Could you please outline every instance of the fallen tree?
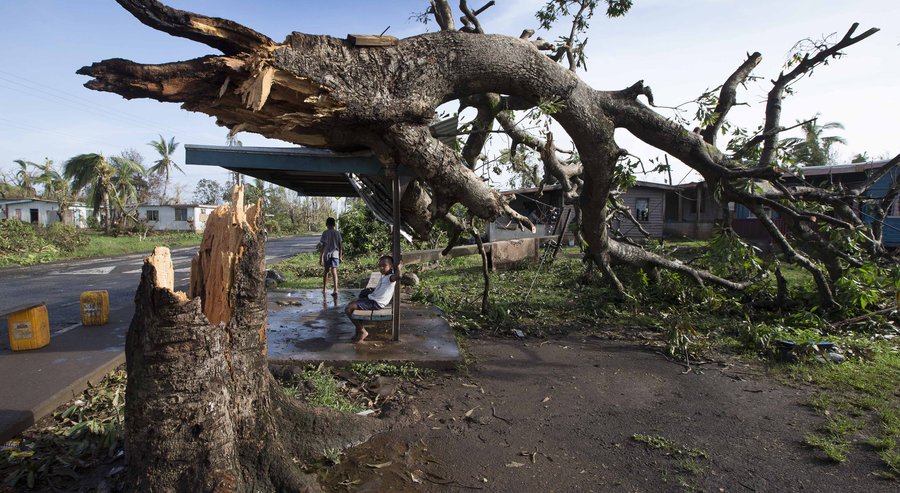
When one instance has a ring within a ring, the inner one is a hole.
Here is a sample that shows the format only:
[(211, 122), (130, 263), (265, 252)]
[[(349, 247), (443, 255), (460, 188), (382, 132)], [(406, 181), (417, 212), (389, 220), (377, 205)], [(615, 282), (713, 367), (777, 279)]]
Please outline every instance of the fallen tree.
[[(452, 204), (462, 203), (470, 215), (489, 220), (505, 214), (525, 228), (533, 226), (472, 171), (495, 121), (514, 139), (515, 147), (538, 153), (545, 167), (544, 180), (561, 184), (569, 199), (577, 201), (588, 258), (622, 295), (627, 291), (614, 271), (616, 263), (676, 271), (698, 281), (737, 291), (748, 287), (756, 278), (728, 279), (653, 252), (616, 235), (609, 225), (614, 218), (631, 216), (615, 199), (622, 163), (629, 153), (618, 146), (613, 135), (619, 127), (702, 173), (719, 204), (740, 203), (758, 215), (787, 260), (811, 272), (824, 304), (835, 306), (834, 285), (846, 269), (860, 262), (861, 251), (881, 256), (880, 230), (872, 232), (858, 214), (865, 191), (785, 185), (779, 152), (782, 99), (790, 84), (877, 30), (857, 34), (855, 25), (836, 43), (821, 43), (799, 56), (792, 69), (776, 78), (769, 94), (764, 124), (758, 133), (732, 138), (723, 151), (716, 142), (739, 88), (759, 62), (760, 54), (749, 55), (714, 95), (704, 125), (695, 132), (655, 111), (652, 91), (641, 80), (624, 89), (606, 91), (591, 89), (574, 72), (583, 56), (573, 33), (561, 47), (532, 39), (528, 30), (519, 38), (485, 34), (474, 12), (461, 1), (464, 28), (456, 31), (447, 1), (433, 0), (432, 12), (443, 30), (399, 40), (379, 39), (377, 43), (294, 32), (281, 43), (234, 22), (173, 9), (153, 0), (117, 0), (125, 8), (149, 27), (206, 44), (223, 54), (152, 66), (114, 58), (79, 70), (92, 78), (87, 87), (125, 96), (181, 103), (185, 109), (210, 115), (233, 132), (248, 131), (302, 145), (339, 150), (371, 149), (388, 168), (403, 162), (418, 175), (401, 204), (408, 223), (424, 236), (437, 220), (447, 219), (461, 230), (471, 230), (473, 221), (448, 214)], [(265, 315), (262, 233), (255, 208), (243, 212), (238, 199), (234, 210), (221, 212), (222, 224), (211, 222), (193, 270), (190, 295), (174, 294), (166, 254), (160, 251), (147, 262), (136, 299), (138, 307), (128, 340), (129, 391), (128, 430), (129, 476), (136, 490), (296, 490), (313, 486), (292, 464), (294, 458), (315, 455), (328, 444), (347, 445), (374, 432), (372, 422), (296, 407), (274, 389), (263, 358)], [(438, 106), (454, 99), (478, 109), (477, 123), (460, 153), (433, 137), (428, 127)], [(554, 120), (571, 138), (574, 150), (559, 149), (549, 131), (541, 139), (519, 129), (511, 112), (538, 109)], [(866, 232), (849, 247), (830, 241), (833, 230)], [(780, 210), (791, 232), (783, 234), (767, 216), (765, 209)], [(627, 9), (631, 2), (608, 1), (610, 8)], [(576, 18), (597, 2), (582, 2)], [(889, 172), (900, 163), (900, 156), (883, 167)], [(880, 218), (887, 207), (879, 198)], [(577, 155), (577, 162), (559, 157)]]
[[(169, 8), (154, 0), (118, 0), (133, 15), (152, 28), (207, 44), (224, 54), (159, 65), (146, 65), (120, 59), (105, 60), (78, 71), (93, 78), (86, 87), (123, 95), (179, 103), (186, 109), (210, 114), (233, 132), (248, 131), (302, 145), (335, 149), (372, 149), (388, 167), (401, 162), (415, 170), (418, 179), (403, 198), (403, 210), (409, 222), (422, 236), (459, 201), (473, 215), (487, 220), (506, 214), (525, 228), (534, 227), (471, 170), (495, 120), (513, 138), (514, 146), (529, 148), (541, 156), (547, 181), (560, 183), (582, 212), (580, 231), (589, 247), (588, 255), (621, 293), (626, 291), (613, 270), (613, 263), (678, 270), (699, 281), (743, 290), (752, 280), (729, 280), (653, 253), (610, 234), (610, 219), (630, 216), (610, 199), (616, 188), (614, 174), (627, 152), (616, 144), (613, 131), (620, 127), (700, 172), (720, 204), (740, 203), (757, 215), (787, 260), (811, 272), (825, 306), (835, 306), (833, 283), (848, 266), (859, 265), (858, 253), (841, 250), (815, 223), (848, 230), (869, 229), (852, 205), (866, 199), (858, 190), (852, 197), (824, 188), (811, 195), (785, 185), (779, 155), (780, 134), (787, 130), (779, 121), (784, 94), (791, 84), (878, 30), (873, 28), (857, 35), (855, 24), (835, 43), (822, 42), (797, 55), (792, 69), (776, 77), (768, 97), (764, 122), (759, 133), (730, 140), (723, 151), (715, 141), (736, 101), (736, 92), (762, 57), (754, 52), (724, 81), (718, 94), (708, 94), (709, 106), (703, 127), (694, 132), (655, 111), (652, 90), (641, 81), (621, 90), (603, 91), (588, 87), (573, 71), (583, 59), (583, 45), (575, 43), (576, 26), (592, 13), (597, 2), (563, 2), (559, 5), (580, 6), (568, 44), (556, 45), (529, 39), (534, 31), (525, 31), (520, 38), (485, 34), (466, 2), (461, 2), (464, 28), (456, 31), (447, 1), (434, 1), (431, 9), (442, 31), (371, 45), (359, 40), (292, 33), (281, 43), (234, 22)], [(461, 155), (432, 136), (428, 126), (438, 105), (457, 99), (480, 110)], [(510, 117), (510, 111), (543, 108), (569, 135), (580, 159), (574, 164), (562, 164), (550, 132), (543, 140), (522, 132)], [(766, 215), (768, 209), (780, 211), (791, 233), (782, 233)], [(866, 233), (867, 251), (881, 252), (879, 222), (874, 233)], [(631, 2), (609, 1), (608, 15), (623, 15)], [(759, 192), (759, 182), (769, 183), (768, 192)], [(569, 70), (556, 62), (568, 59)]]

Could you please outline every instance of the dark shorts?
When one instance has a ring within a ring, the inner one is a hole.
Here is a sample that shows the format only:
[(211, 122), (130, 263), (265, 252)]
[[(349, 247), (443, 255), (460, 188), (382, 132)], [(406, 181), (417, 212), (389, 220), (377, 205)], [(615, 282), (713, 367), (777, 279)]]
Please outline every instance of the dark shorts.
[(324, 260), (323, 265), (324, 263), (324, 268), (326, 272), (331, 268), (338, 268), (340, 262), (338, 258), (329, 258)]
[(379, 304), (372, 300), (367, 298), (361, 298), (356, 301), (357, 305), (357, 309), (366, 310), (377, 310), (383, 308)]

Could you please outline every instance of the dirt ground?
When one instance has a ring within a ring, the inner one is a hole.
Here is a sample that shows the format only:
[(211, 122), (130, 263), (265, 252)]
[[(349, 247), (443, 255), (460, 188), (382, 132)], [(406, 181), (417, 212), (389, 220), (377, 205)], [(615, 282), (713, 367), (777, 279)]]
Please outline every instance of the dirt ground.
[[(897, 483), (875, 476), (882, 466), (872, 450), (854, 449), (845, 463), (835, 464), (804, 444), (804, 435), (820, 426), (824, 420), (804, 404), (813, 391), (781, 384), (765, 374), (763, 366), (734, 360), (707, 362), (690, 371), (639, 341), (622, 340), (614, 331), (601, 334), (570, 334), (553, 339), (470, 338), (465, 345), (471, 363), (462, 370), (410, 381), (379, 377), (375, 388), (344, 374), (350, 385), (368, 385), (369, 392), (389, 397), (372, 419), (385, 419), (396, 424), (392, 429), (345, 453), (337, 465), (317, 468), (323, 490), (337, 492), (544, 492), (667, 491), (759, 492), (766, 491), (897, 491)], [(123, 491), (125, 457), (122, 453), (82, 470), (79, 478), (57, 479), (32, 491)], [(29, 431), (36, 432), (49, 423), (49, 417)], [(0, 493), (18, 491), (0, 484)]]
[[(610, 339), (604, 336), (571, 334), (555, 340), (470, 339), (467, 348), (474, 362), (466, 372), (444, 374), (426, 381), (403, 399), (403, 410), (386, 408), (385, 413), (407, 416), (409, 423), (353, 449), (321, 478), (330, 491), (489, 491), (493, 492), (660, 491), (896, 491), (897, 484), (874, 476), (879, 467), (876, 454), (856, 449), (845, 464), (833, 464), (803, 443), (804, 435), (818, 427), (823, 420), (803, 404), (810, 392), (778, 383), (757, 366), (739, 362), (705, 364), (692, 371), (637, 343)], [(634, 438), (637, 434), (663, 448), (655, 448)]]

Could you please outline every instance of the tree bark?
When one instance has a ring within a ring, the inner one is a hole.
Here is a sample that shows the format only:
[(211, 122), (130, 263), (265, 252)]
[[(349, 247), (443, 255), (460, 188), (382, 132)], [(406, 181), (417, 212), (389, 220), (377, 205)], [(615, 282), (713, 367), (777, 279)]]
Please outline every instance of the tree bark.
[(126, 445), (129, 485), (133, 491), (222, 491), (235, 492), (319, 490), (314, 478), (302, 472), (296, 462), (313, 460), (329, 447), (342, 448), (362, 442), (383, 426), (380, 421), (299, 405), (284, 394), (269, 372), (265, 355), (266, 305), (265, 276), (265, 235), (257, 205), (244, 210), (241, 193), (236, 193), (232, 206), (220, 206), (209, 218), (200, 251), (192, 262), (191, 295), (174, 291), (174, 273), (168, 249), (160, 246), (145, 261), (135, 300), (136, 310), (127, 336)]

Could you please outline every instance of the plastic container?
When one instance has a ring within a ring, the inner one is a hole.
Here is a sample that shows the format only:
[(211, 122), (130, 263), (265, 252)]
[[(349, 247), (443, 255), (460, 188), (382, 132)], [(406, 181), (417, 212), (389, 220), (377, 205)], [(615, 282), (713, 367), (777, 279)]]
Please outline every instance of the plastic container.
[(36, 349), (46, 346), (50, 343), (48, 312), (45, 304), (41, 303), (17, 311), (13, 311), (7, 314), (9, 330), (9, 338), (11, 349), (17, 351)]
[(104, 290), (98, 290), (96, 291), (85, 291), (80, 295), (81, 309), (81, 320), (83, 326), (94, 326), (103, 325), (107, 323), (109, 319), (109, 298), (108, 291)]

